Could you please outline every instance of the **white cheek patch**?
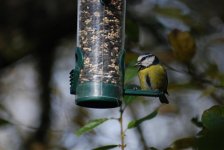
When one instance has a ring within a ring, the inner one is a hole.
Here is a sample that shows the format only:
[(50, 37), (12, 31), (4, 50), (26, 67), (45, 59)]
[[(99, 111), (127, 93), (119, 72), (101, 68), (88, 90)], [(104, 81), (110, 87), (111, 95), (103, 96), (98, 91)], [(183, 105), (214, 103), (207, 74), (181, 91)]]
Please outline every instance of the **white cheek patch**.
[(148, 61), (147, 63), (145, 59), (144, 61), (141, 62), (141, 65), (145, 67), (149, 66), (148, 65)]
[(141, 65), (145, 67), (152, 65), (155, 58), (155, 56), (150, 56), (152, 57), (147, 57), (146, 59), (141, 62)]

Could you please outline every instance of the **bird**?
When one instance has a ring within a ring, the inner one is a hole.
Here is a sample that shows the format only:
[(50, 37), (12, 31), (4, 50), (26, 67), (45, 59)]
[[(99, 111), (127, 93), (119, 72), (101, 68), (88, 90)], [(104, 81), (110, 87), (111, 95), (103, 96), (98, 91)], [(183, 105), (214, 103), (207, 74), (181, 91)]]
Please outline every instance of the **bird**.
[(142, 90), (152, 89), (153, 90), (158, 90), (162, 92), (162, 93), (159, 97), (161, 103), (163, 103), (168, 104), (169, 102), (166, 96), (166, 94), (168, 95), (167, 89), (168, 83), (168, 79), (166, 69), (161, 65), (159, 60), (157, 56), (154, 55), (149, 53), (149, 54), (140, 55), (137, 59), (137, 63), (134, 65), (138, 67), (138, 75), (140, 83), (140, 86)]

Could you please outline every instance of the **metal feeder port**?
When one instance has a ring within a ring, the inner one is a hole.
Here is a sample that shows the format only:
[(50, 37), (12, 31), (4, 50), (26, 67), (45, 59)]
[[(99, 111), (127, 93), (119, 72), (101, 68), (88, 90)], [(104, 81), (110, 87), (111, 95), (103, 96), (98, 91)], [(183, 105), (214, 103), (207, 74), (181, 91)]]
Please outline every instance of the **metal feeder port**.
[(76, 62), (76, 66), (71, 72), (71, 86), (70, 91), (72, 94), (76, 94), (76, 104), (80, 106), (94, 108), (111, 108), (120, 106), (123, 95), (124, 61), (123, 59), (124, 55), (124, 30), (125, 22), (124, 24), (125, 16), (125, 0), (78, 0), (77, 35)]

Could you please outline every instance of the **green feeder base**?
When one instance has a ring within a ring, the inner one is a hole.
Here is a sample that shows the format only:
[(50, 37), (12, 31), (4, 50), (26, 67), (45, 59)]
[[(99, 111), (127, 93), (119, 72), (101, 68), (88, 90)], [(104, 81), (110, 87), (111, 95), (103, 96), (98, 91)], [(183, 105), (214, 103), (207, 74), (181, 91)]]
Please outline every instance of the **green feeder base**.
[(122, 89), (118, 86), (113, 85), (99, 82), (100, 83), (94, 82), (86, 82), (88, 83), (79, 84), (77, 87), (76, 92), (77, 90), (76, 99), (76, 104), (80, 106), (92, 108), (112, 108), (117, 107), (121, 105), (122, 93)]

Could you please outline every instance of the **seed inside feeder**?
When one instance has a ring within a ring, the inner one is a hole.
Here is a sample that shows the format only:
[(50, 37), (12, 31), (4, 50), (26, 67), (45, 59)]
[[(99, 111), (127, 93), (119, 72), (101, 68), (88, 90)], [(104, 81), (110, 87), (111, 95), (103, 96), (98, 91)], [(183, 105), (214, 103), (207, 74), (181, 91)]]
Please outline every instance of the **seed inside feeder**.
[(119, 66), (119, 54), (123, 49), (123, 42), (124, 20), (124, 0), (110, 0), (106, 5), (102, 5), (101, 0), (79, 0), (78, 28), (77, 41), (78, 47), (80, 47), (83, 51), (84, 66), (80, 73), (79, 81), (80, 83), (91, 82), (100, 82), (114, 84), (121, 84), (121, 74)]

